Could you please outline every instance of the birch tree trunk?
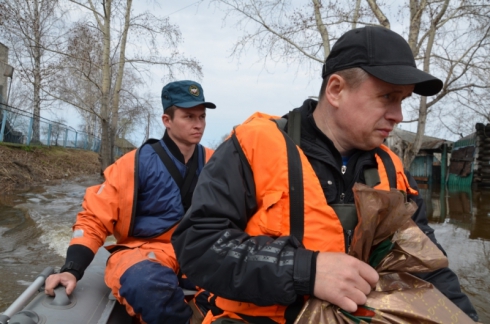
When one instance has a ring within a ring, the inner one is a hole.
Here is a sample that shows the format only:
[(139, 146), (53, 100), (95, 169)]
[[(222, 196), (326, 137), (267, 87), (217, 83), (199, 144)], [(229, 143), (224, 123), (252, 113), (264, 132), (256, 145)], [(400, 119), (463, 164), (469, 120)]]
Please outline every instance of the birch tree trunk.
[(40, 124), (41, 102), (41, 84), (42, 80), (41, 73), (41, 40), (40, 21), (39, 2), (34, 0), (33, 7), (34, 20), (33, 25), (34, 38), (33, 47), (33, 61), (34, 65), (33, 74), (34, 79), (33, 86), (33, 124), (32, 141), (37, 144), (40, 144)]
[(382, 26), (386, 28), (391, 29), (391, 26), (389, 20), (378, 5), (376, 1), (377, 0), (367, 0), (368, 3), (373, 13), (380, 24)]
[[(405, 169), (409, 169), (412, 162), (418, 153), (422, 145), (425, 132), (428, 112), (427, 97), (423, 96), (420, 98), (417, 129), (414, 143), (405, 150), (403, 157), (403, 161)], [(431, 22), (428, 35), (424, 58), (423, 71), (430, 73), (430, 67), (432, 51), (435, 39), (437, 28), (437, 26), (442, 18), (445, 14), (450, 0), (445, 0), (438, 14)], [(418, 35), (420, 28), (420, 16), (419, 11), (425, 9), (425, 0), (423, 0), (419, 10), (415, 10), (410, 27), (410, 34), (414, 34), (408, 39), (418, 39), (413, 35)], [(415, 41), (414, 43), (410, 44), (413, 52), (417, 51), (415, 47)], [(412, 9), (412, 3), (416, 3), (416, 0), (411, 0), (411, 4), (410, 8)]]
[(111, 130), (110, 114), (111, 110), (110, 103), (111, 77), (110, 54), (111, 50), (111, 14), (112, 0), (104, 0), (104, 12), (102, 17), (100, 17), (91, 0), (89, 0), (90, 5), (100, 30), (102, 31), (103, 39), (102, 68), (101, 101), (101, 109), (100, 113), (101, 119), (101, 147), (100, 151), (101, 161), (101, 173), (112, 163), (111, 142), (112, 131)]
[(316, 25), (322, 39), (323, 51), (324, 55), (324, 59), (326, 59), (330, 53), (330, 41), (328, 31), (324, 24), (322, 19), (320, 10), (321, 6), (320, 0), (312, 0), (314, 5), (314, 13)]
[[(126, 5), (126, 9), (124, 17), (124, 28), (122, 34), (120, 46), (118, 67), (118, 71), (116, 77), (115, 87), (114, 92), (114, 97), (112, 101), (111, 128), (112, 132), (111, 141), (111, 147), (113, 147), (115, 140), (118, 135), (116, 131), (118, 128), (119, 116), (119, 112), (120, 94), (124, 73), (124, 69), (126, 61), (125, 54), (126, 50), (126, 46), (128, 34), (130, 24), (131, 9), (132, 5), (132, 0), (127, 0)], [(113, 160), (113, 154), (113, 150), (111, 150), (111, 160)]]

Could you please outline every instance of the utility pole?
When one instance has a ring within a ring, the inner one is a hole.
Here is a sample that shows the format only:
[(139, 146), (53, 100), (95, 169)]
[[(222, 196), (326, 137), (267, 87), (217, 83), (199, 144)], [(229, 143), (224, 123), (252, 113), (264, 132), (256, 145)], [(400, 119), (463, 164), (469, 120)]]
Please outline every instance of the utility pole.
[(10, 77), (10, 85), (8, 91), (6, 102), (6, 103), (2, 112), (0, 115), (2, 117), (0, 121), (0, 142), (3, 142), (4, 138), (5, 129), (7, 120), (7, 112), (4, 108), (8, 106), (8, 103), (12, 81), (13, 71), (13, 67), (7, 64), (6, 63), (6, 67), (4, 71), (4, 76), (6, 77)]
[(12, 82), (14, 69), (13, 67), (7, 64), (3, 75), (10, 78), (10, 83), (7, 96), (6, 103), (5, 105), (8, 106), (9, 99), (10, 95), (10, 91), (12, 86)]

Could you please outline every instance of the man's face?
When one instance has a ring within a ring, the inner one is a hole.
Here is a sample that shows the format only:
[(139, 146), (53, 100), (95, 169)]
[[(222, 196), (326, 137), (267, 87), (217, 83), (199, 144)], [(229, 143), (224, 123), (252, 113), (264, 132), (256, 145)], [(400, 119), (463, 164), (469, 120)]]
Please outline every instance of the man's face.
[(205, 118), (206, 116), (206, 108), (202, 105), (191, 108), (176, 108), (173, 119), (164, 114), (162, 118), (164, 124), (169, 135), (176, 144), (187, 145), (191, 145), (199, 143), (203, 135), (206, 124)]
[(345, 87), (339, 92), (338, 110), (336, 114), (336, 119), (338, 134), (334, 134), (335, 138), (334, 142), (340, 144), (342, 151), (347, 152), (353, 149), (370, 150), (381, 145), (393, 129), (397, 123), (400, 123), (403, 119), (401, 107), (402, 100), (410, 96), (414, 88), (414, 85), (393, 85), (371, 76), (370, 76), (355, 89)]

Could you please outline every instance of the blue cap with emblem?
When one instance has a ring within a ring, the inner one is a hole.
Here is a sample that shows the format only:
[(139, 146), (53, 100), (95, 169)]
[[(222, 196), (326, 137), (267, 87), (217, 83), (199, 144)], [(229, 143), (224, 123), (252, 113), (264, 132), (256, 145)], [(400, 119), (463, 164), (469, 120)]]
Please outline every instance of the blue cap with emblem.
[(182, 80), (169, 83), (163, 87), (161, 97), (164, 111), (170, 107), (175, 106), (179, 108), (191, 108), (199, 105), (203, 105), (207, 108), (216, 108), (216, 105), (210, 102), (205, 102), (202, 86), (198, 83), (194, 81), (188, 80)]

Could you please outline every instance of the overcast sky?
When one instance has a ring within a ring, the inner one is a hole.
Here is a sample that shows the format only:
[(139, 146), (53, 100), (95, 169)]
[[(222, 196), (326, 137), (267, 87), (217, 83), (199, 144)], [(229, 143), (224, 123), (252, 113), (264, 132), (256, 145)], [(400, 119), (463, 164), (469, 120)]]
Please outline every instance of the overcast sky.
[[(152, 8), (154, 14), (160, 16), (169, 16), (171, 22), (179, 26), (184, 39), (181, 49), (185, 54), (197, 58), (203, 66), (203, 76), (201, 83), (203, 87), (206, 100), (217, 104), (217, 110), (209, 109), (207, 113), (207, 125), (202, 144), (208, 145), (218, 142), (224, 134), (229, 133), (233, 126), (242, 123), (245, 119), (256, 111), (260, 111), (271, 114), (282, 115), (292, 109), (300, 106), (304, 100), (311, 96), (317, 96), (321, 82), (320, 72), (321, 66), (318, 67), (318, 77), (314, 78), (296, 73), (295, 67), (289, 68), (285, 65), (272, 63), (267, 66), (268, 71), (263, 70), (263, 62), (257, 62), (258, 58), (254, 49), (250, 50), (246, 58), (242, 58), (240, 62), (230, 57), (231, 47), (239, 36), (231, 23), (223, 24), (223, 13), (213, 7), (209, 7), (207, 2), (199, 4), (197, 0), (181, 0), (179, 1), (165, 1), (160, 8)], [(158, 99), (163, 85), (161, 78), (156, 70), (150, 90)]]

